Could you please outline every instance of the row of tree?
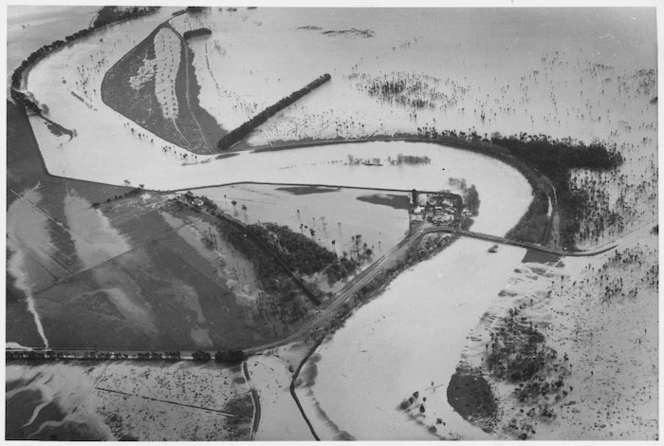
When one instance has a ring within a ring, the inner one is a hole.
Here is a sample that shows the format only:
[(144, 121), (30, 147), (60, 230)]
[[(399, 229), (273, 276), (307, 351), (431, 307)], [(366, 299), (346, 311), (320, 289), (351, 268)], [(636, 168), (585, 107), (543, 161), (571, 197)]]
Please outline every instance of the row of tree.
[(254, 129), (265, 122), (277, 113), (295, 102), (315, 89), (319, 87), (331, 79), (330, 74), (324, 74), (301, 89), (296, 91), (267, 108), (221, 138), (217, 145), (219, 149), (226, 150), (236, 143), (240, 141), (250, 134)]
[[(128, 191), (123, 194), (119, 194), (112, 197), (108, 197), (104, 202), (109, 203), (114, 200), (118, 200), (123, 198), (127, 198), (131, 196), (135, 196), (140, 194), (143, 190), (143, 185), (140, 185), (140, 187), (133, 188), (129, 191)], [(93, 202), (92, 205), (93, 208), (97, 208), (102, 204), (99, 202)]]
[(30, 66), (71, 42), (79, 38), (87, 36), (96, 30), (112, 23), (119, 21), (151, 14), (157, 11), (160, 7), (138, 7), (122, 9), (115, 13), (104, 12), (106, 8), (118, 8), (116, 7), (103, 7), (94, 23), (89, 27), (78, 31), (70, 35), (65, 37), (65, 40), (57, 40), (49, 44), (45, 45), (34, 51), (15, 69), (12, 75), (11, 90), (11, 96), (13, 100), (35, 113), (40, 114), (47, 111), (26, 94), (20, 91), (23, 74)]
[(91, 28), (100, 28), (109, 24), (124, 20), (131, 19), (154, 13), (160, 9), (160, 7), (148, 6), (136, 6), (132, 7), (118, 6), (105, 6), (100, 9), (94, 22)]
[(212, 31), (208, 28), (200, 28), (192, 30), (188, 30), (183, 33), (183, 38), (188, 39), (194, 37), (208, 35), (212, 34)]
[[(76, 353), (47, 351), (40, 352), (29, 350), (22, 350), (18, 351), (6, 351), (6, 360), (18, 360), (22, 359), (33, 360), (54, 360), (71, 359), (73, 358), (87, 360), (124, 360), (131, 359), (130, 355), (121, 353), (117, 353), (93, 351), (87, 351), (80, 355)], [(158, 352), (139, 352), (134, 357), (139, 360), (181, 360), (181, 351), (165, 351), (164, 353)], [(241, 350), (218, 350), (214, 357), (216, 362), (225, 363), (236, 363), (245, 360), (248, 356)], [(204, 362), (211, 360), (212, 356), (209, 352), (199, 350), (192, 353), (193, 361)]]

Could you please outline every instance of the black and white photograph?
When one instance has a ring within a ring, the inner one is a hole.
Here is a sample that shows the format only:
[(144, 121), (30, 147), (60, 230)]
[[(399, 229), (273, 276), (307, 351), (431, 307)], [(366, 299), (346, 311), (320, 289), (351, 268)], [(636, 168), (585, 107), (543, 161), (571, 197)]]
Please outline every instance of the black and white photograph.
[(106, 5), (93, 0), (48, 5), (18, 0), (3, 6), (6, 17), (6, 182), (5, 405), (4, 440), (51, 441), (518, 441), (659, 441), (658, 16), (657, 2), (544, 5), (509, 0), (487, 5), (349, 1), (306, 5), (152, 1)]

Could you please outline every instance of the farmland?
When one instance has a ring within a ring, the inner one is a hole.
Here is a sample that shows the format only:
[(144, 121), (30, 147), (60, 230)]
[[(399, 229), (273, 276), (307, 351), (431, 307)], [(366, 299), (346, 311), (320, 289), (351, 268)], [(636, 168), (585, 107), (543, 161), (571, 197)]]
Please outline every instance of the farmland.
[[(92, 31), (85, 22), (132, 13), (119, 7), (87, 17), (88, 9), (75, 13), (70, 25), (84, 29), (31, 63), (20, 63), (13, 97), (26, 98), (31, 113), (8, 101), (7, 276), (7, 346), (31, 359), (8, 355), (6, 438), (165, 440), (366, 440), (657, 439), (658, 188), (656, 22), (653, 8), (522, 9), (404, 8), (160, 8)], [(9, 60), (29, 58), (27, 46), (13, 42)], [(9, 40), (35, 34), (28, 27), (19, 32), (15, 19)], [(32, 13), (24, 19), (31, 27), (40, 24)], [(48, 358), (30, 349), (56, 350)]]

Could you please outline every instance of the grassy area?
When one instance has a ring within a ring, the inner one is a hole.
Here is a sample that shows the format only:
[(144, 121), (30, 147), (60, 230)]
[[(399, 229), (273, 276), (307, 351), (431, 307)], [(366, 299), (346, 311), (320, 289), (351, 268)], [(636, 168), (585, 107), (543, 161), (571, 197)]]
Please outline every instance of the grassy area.
[[(198, 95), (200, 90), (192, 63), (194, 55), (184, 39), (170, 26), (165, 25), (156, 29), (128, 53), (106, 73), (102, 82), (101, 92), (104, 103), (137, 124), (137, 128), (142, 127), (167, 141), (196, 153), (216, 153), (215, 142), (226, 133), (206, 110), (199, 105)], [(167, 29), (171, 32), (176, 33), (180, 41), (179, 64), (175, 81), (175, 93), (178, 104), (178, 115), (174, 121), (164, 118), (155, 91), (155, 78), (153, 74), (148, 74), (136, 90), (130, 86), (130, 79), (145, 69), (145, 61), (155, 60), (154, 38), (161, 29)]]

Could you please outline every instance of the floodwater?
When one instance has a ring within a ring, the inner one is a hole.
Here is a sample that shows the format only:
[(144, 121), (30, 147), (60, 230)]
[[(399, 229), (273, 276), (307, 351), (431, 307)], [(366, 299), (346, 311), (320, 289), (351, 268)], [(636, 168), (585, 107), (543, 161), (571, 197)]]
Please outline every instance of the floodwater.
[[(645, 113), (655, 121), (654, 109), (648, 102), (655, 93), (650, 89), (625, 88), (623, 84), (638, 84), (640, 78), (633, 76), (637, 68), (654, 68), (655, 46), (645, 45), (653, 29), (652, 17), (643, 11), (623, 9), (600, 12), (606, 31), (615, 36), (622, 29), (620, 44), (595, 36), (601, 26), (580, 26), (594, 11), (543, 13), (519, 10), (518, 23), (530, 23), (515, 32), (506, 13), (468, 11), (422, 17), (422, 10), (382, 10), (374, 20), (367, 20), (382, 38), (356, 39), (324, 36), (295, 28), (314, 24), (326, 29), (354, 25), (356, 17), (333, 15), (328, 11), (288, 11), (260, 8), (216, 24), (216, 13), (206, 20), (218, 32), (209, 39), (191, 41), (194, 47), (204, 42), (211, 46), (216, 38), (228, 53), (211, 51), (209, 59), (214, 72), (242, 80), (226, 84), (228, 91), (214, 94), (205, 91), (212, 82), (201, 75), (201, 100), (225, 103), (232, 97), (253, 97), (264, 90), (271, 92), (266, 101), (301, 87), (300, 68), (308, 70), (307, 82), (327, 70), (333, 74), (333, 81), (287, 109), (256, 131), (252, 139), (256, 144), (303, 137), (366, 136), (405, 130), (414, 133), (423, 126), (461, 130), (475, 126), (480, 136), (497, 130), (507, 134), (524, 131), (563, 137), (572, 135), (589, 142), (592, 137), (607, 138), (615, 131), (617, 122)], [(53, 135), (38, 117), (31, 120), (49, 171), (59, 175), (118, 184), (127, 179), (150, 188), (171, 189), (218, 184), (246, 180), (286, 182), (275, 173), (295, 151), (266, 155), (243, 155), (221, 160), (199, 155), (196, 160), (212, 162), (182, 166), (185, 152), (152, 135), (140, 139), (131, 132), (126, 120), (101, 103), (98, 87), (105, 71), (169, 15), (167, 9), (157, 15), (119, 25), (53, 54), (30, 71), (27, 88), (50, 107), (50, 118), (78, 134), (70, 143)], [(359, 90), (348, 76), (354, 72), (382, 77), (381, 66), (404, 70), (414, 62), (414, 71), (439, 78), (440, 89), (455, 103), (443, 109), (418, 110), (414, 118), (413, 109), (385, 104)], [(482, 47), (487, 40), (478, 41), (478, 36), (460, 46), (439, 41), (443, 38), (459, 39), (469, 37), (468, 33), (441, 32), (437, 17), (449, 22), (468, 20), (484, 33), (505, 29), (498, 40), (506, 48)], [(653, 136), (652, 129), (636, 128), (629, 131), (618, 129), (623, 140), (637, 144), (644, 135)], [(244, 42), (243, 60), (255, 61), (248, 65), (229, 64), (230, 47), (239, 45)], [(251, 45), (262, 32), (281, 45), (281, 51), (268, 52), (263, 45)], [(569, 52), (553, 54), (561, 28), (578, 34), (562, 33), (569, 42)], [(597, 63), (613, 64), (607, 80), (588, 71)], [(593, 57), (571, 43), (588, 36)], [(289, 52), (314, 61), (307, 64), (294, 64)], [(533, 27), (546, 19), (559, 28)], [(257, 18), (242, 19), (248, 13), (265, 15), (264, 20)], [(271, 66), (264, 57), (278, 57), (281, 62)], [(386, 32), (398, 25), (403, 33)], [(90, 108), (70, 93), (84, 97)], [(219, 111), (209, 110), (223, 124)], [(401, 34), (402, 43), (388, 41)], [(482, 110), (488, 117), (480, 126)], [(241, 117), (241, 112), (233, 109), (228, 112)], [(334, 73), (335, 61), (343, 68)], [(611, 115), (600, 119), (607, 108)], [(553, 115), (565, 118), (554, 122)], [(509, 110), (497, 104), (509, 104)], [(258, 73), (250, 77), (247, 70)]]
[[(200, 103), (227, 129), (234, 128), (256, 113), (326, 72), (331, 74), (333, 80), (293, 105), (255, 132), (250, 142), (265, 145), (272, 140), (311, 137), (358, 136), (397, 131), (412, 131), (424, 126), (458, 130), (476, 128), (480, 135), (497, 131), (507, 134), (541, 132), (558, 137), (574, 136), (589, 141), (594, 137), (607, 138), (620, 120), (642, 112), (655, 92), (641, 96), (619, 91), (617, 77), (630, 75), (640, 68), (656, 68), (656, 27), (653, 9), (639, 8), (565, 9), (521, 8), (355, 9), (298, 8), (263, 8), (233, 13), (215, 10), (205, 15), (176, 17), (171, 23), (181, 31), (204, 26), (213, 30), (209, 38), (191, 40), (196, 74), (201, 86)], [(433, 100), (434, 107), (417, 109), (384, 102), (368, 96), (364, 88), (373, 78), (408, 80), (418, 92), (413, 97), (431, 101), (433, 91), (446, 95)], [(373, 31), (375, 37), (331, 36), (323, 32), (354, 29)], [(589, 73), (595, 63), (609, 67), (598, 76)]]
[[(625, 8), (606, 10), (521, 10), (514, 15), (506, 10), (438, 10), (374, 10), (336, 11), (316, 9), (307, 10), (261, 9), (211, 17), (212, 38), (193, 41), (195, 70), (201, 86), (201, 103), (227, 129), (323, 73), (331, 73), (334, 80), (291, 107), (256, 131), (250, 142), (268, 144), (277, 139), (366, 135), (416, 130), (424, 126), (460, 130), (475, 126), (479, 134), (528, 132), (589, 139), (596, 137), (637, 144), (645, 137), (656, 140), (656, 125), (645, 126), (656, 119), (656, 107), (648, 102), (657, 93), (651, 89), (635, 91), (640, 79), (632, 76), (637, 69), (656, 67), (655, 12)], [(28, 80), (29, 89), (51, 109), (51, 119), (78, 132), (70, 143), (54, 136), (38, 118), (30, 119), (50, 173), (122, 185), (125, 179), (149, 188), (174, 189), (251, 180), (256, 181), (436, 190), (448, 188), (448, 177), (464, 178), (477, 186), (482, 205), (473, 230), (501, 235), (511, 228), (525, 211), (532, 196), (529, 185), (515, 170), (495, 160), (467, 152), (426, 144), (386, 143), (353, 144), (257, 154), (246, 153), (221, 161), (182, 166), (182, 151), (155, 137), (152, 144), (131, 134), (124, 119), (100, 103), (98, 87), (104, 72), (171, 13), (165, 10), (160, 15), (123, 24), (63, 49), (35, 67)], [(478, 440), (486, 435), (461, 420), (447, 404), (445, 390), (465, 344), (465, 338), (523, 256), (521, 248), (503, 247), (489, 255), (486, 242), (461, 239), (441, 254), (400, 275), (384, 294), (362, 308), (320, 349), (314, 386), (298, 390), (319, 434), (333, 436), (342, 430), (359, 439), (435, 439), (426, 429), (440, 416), (447, 424), (437, 434)], [(363, 79), (394, 75), (384, 70), (421, 72), (420, 80), (439, 84), (448, 96), (435, 111), (409, 109), (382, 103), (360, 91)], [(386, 167), (343, 166), (348, 153), (358, 156), (428, 155), (433, 161), (429, 166)], [(428, 397), (424, 428), (395, 408), (415, 390)], [(378, 39), (321, 36), (320, 30), (346, 29), (371, 27)], [(86, 82), (98, 89), (84, 94), (74, 82)], [(184, 17), (172, 21), (185, 30), (205, 22), (187, 24)], [(611, 66), (598, 76), (590, 72), (597, 64)], [(637, 115), (645, 125), (627, 129)], [(319, 31), (295, 29), (301, 26), (320, 26)], [(91, 109), (70, 93), (84, 96)], [(210, 55), (210, 67), (203, 67), (204, 55)], [(653, 150), (655, 142), (638, 146)], [(233, 65), (234, 58), (248, 62)]]
[[(525, 249), (504, 246), (495, 254), (487, 253), (490, 243), (461, 238), (434, 258), (419, 264), (398, 276), (384, 293), (355, 312), (342, 328), (317, 350), (320, 358), (316, 365), (315, 384), (309, 389), (297, 389), (298, 395), (307, 401), (308, 415), (312, 417), (317, 433), (337, 433), (326, 428), (332, 422), (358, 440), (436, 440), (425, 428), (435, 425), (442, 436), (460, 435), (464, 439), (488, 439), (487, 434), (465, 422), (447, 403), (447, 386), (461, 356), (467, 335), (501, 289), (523, 257)], [(416, 391), (427, 398), (425, 417), (419, 418), (426, 425), (422, 427), (398, 409), (398, 405)], [(314, 408), (317, 402), (330, 420), (320, 416)], [(447, 426), (434, 424), (437, 418), (441, 418)]]

